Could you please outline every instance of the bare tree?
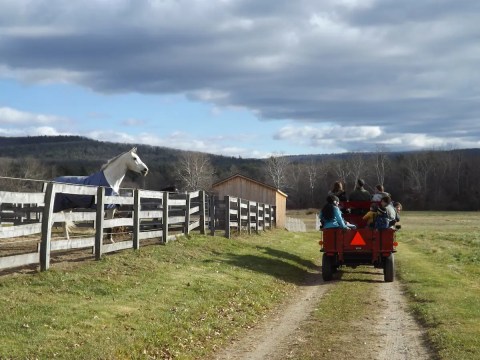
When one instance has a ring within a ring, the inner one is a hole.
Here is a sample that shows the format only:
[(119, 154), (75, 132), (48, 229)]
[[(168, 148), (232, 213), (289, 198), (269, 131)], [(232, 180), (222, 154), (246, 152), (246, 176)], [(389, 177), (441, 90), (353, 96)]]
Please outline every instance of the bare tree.
[(40, 190), (43, 183), (31, 180), (45, 180), (49, 177), (48, 175), (51, 171), (51, 169), (46, 167), (41, 161), (32, 157), (27, 157), (20, 159), (1, 159), (0, 166), (0, 176), (6, 177), (8, 179), (2, 179), (1, 185), (4, 190), (17, 191)]
[(207, 154), (196, 152), (185, 152), (181, 157), (177, 165), (177, 176), (181, 183), (182, 189), (186, 191), (209, 190), (213, 182), (214, 170), (209, 158)]
[(319, 170), (319, 169), (316, 163), (312, 160), (306, 167), (306, 172), (308, 176), (308, 182), (310, 194), (310, 201), (313, 203), (315, 187), (316, 187)]
[(276, 154), (278, 155), (273, 155), (267, 159), (266, 164), (266, 169), (268, 176), (271, 180), (277, 189), (284, 189), (288, 186), (287, 168), (288, 170), (289, 160), (285, 156)]
[(353, 182), (353, 186), (354, 188), (356, 184), (356, 180), (360, 178), (365, 170), (365, 166), (366, 164), (365, 159), (365, 155), (361, 153), (353, 153), (348, 159), (347, 164), (349, 165), (347, 165), (350, 169)]
[(289, 186), (297, 195), (300, 193), (301, 189), (301, 182), (304, 170), (302, 165), (301, 165), (297, 163), (292, 163), (288, 165), (287, 175), (287, 179)]
[(454, 193), (457, 197), (461, 195), (461, 188), (462, 176), (464, 172), (465, 162), (464, 155), (459, 151), (445, 151), (443, 158), (444, 163), (445, 175), (450, 174), (452, 181), (443, 181), (446, 183), (452, 185), (451, 189), (454, 189)]
[[(352, 173), (351, 169), (348, 162), (344, 159), (341, 160), (333, 162), (332, 167), (333, 172), (336, 174), (337, 179), (343, 183), (343, 184), (347, 184), (348, 180)], [(354, 183), (355, 179), (353, 182)]]
[(430, 189), (429, 188), (428, 177), (432, 169), (433, 164), (431, 160), (431, 154), (428, 152), (421, 152), (410, 155), (407, 159), (406, 166), (408, 178), (409, 186), (411, 190), (423, 203), (427, 197), (427, 194)]
[(386, 148), (378, 146), (377, 149), (375, 156), (375, 160), (374, 165), (378, 184), (384, 185), (385, 181), (385, 176), (388, 165), (388, 157), (387, 153)]

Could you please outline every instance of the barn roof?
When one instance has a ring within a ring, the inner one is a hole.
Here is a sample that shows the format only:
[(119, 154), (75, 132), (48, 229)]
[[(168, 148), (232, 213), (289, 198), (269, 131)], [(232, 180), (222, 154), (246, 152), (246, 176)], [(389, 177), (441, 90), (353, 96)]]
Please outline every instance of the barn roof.
[(213, 188), (224, 183), (228, 182), (233, 179), (238, 177), (254, 183), (277, 192), (286, 197), (288, 197), (288, 195), (283, 192), (279, 189), (276, 188), (272, 186), (253, 179), (240, 174), (235, 174), (225, 179), (221, 180), (217, 182), (212, 185)]

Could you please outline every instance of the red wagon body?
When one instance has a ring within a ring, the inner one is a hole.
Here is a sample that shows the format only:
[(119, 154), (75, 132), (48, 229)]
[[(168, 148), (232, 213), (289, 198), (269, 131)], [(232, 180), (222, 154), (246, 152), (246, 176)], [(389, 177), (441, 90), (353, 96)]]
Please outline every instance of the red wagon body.
[(323, 237), (320, 243), (322, 247), (323, 256), (322, 263), (322, 276), (325, 281), (331, 280), (338, 267), (343, 265), (355, 267), (359, 265), (372, 265), (377, 268), (383, 268), (384, 272), (384, 280), (390, 282), (394, 280), (394, 256), (397, 244), (395, 240), (396, 229), (391, 228), (379, 230), (368, 227), (363, 217), (369, 209), (371, 204), (370, 202), (343, 202), (339, 204), (341, 209), (345, 210), (344, 219), (349, 222), (356, 225), (357, 229), (348, 230), (344, 229), (322, 229)]

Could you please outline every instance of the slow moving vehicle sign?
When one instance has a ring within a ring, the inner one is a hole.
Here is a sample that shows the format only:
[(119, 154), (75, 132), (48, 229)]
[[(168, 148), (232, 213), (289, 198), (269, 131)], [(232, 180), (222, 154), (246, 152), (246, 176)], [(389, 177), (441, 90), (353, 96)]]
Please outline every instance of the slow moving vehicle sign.
[(350, 245), (355, 246), (365, 246), (366, 244), (366, 243), (360, 233), (361, 232), (357, 232), (350, 243)]

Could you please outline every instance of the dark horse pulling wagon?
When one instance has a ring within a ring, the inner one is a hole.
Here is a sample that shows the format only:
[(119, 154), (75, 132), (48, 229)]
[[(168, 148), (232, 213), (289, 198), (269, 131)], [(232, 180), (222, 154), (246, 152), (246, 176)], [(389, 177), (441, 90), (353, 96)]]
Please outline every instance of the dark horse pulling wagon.
[(395, 240), (396, 228), (378, 229), (367, 227), (363, 217), (370, 207), (371, 202), (366, 202), (340, 202), (339, 207), (345, 210), (344, 219), (352, 224), (355, 224), (357, 228), (352, 230), (340, 229), (323, 229), (320, 243), (323, 254), (322, 261), (322, 276), (325, 282), (331, 280), (334, 274), (341, 265), (346, 266), (355, 267), (359, 265), (372, 265), (376, 268), (383, 268), (384, 282), (390, 282), (394, 281), (394, 254), (396, 251), (397, 242)]

